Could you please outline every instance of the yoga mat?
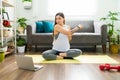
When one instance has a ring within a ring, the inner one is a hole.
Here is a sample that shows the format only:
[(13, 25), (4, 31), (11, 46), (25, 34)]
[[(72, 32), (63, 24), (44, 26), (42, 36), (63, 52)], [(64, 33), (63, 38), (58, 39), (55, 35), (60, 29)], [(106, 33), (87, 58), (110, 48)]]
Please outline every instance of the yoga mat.
[(26, 55), (24, 56), (28, 56), (33, 58), (33, 62), (36, 63), (109, 63), (114, 64), (118, 64), (120, 63), (107, 55), (81, 55), (77, 57), (76, 57), (72, 60), (68, 59), (58, 60), (46, 60), (40, 55)]

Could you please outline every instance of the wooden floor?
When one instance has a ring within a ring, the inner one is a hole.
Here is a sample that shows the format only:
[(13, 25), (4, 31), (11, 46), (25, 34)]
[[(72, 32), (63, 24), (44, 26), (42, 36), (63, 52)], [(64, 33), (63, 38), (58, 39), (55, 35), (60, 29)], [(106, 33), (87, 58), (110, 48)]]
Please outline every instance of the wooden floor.
[[(40, 65), (44, 65), (44, 67), (38, 71), (34, 72), (35, 71), (30, 71), (19, 69), (18, 68), (15, 62), (15, 60), (14, 55), (10, 55), (5, 58), (5, 60), (1, 63), (0, 64), (0, 80), (120, 80), (120, 72), (114, 71), (100, 71), (99, 68), (99, 64), (42, 64)], [(112, 55), (108, 53), (108, 55), (120, 62), (120, 54), (116, 55)], [(89, 52), (85, 52), (84, 55), (89, 54), (96, 54), (96, 55), (100, 54), (105, 55), (101, 53), (100, 52), (90, 53)], [(35, 52), (34, 53), (35, 55)]]

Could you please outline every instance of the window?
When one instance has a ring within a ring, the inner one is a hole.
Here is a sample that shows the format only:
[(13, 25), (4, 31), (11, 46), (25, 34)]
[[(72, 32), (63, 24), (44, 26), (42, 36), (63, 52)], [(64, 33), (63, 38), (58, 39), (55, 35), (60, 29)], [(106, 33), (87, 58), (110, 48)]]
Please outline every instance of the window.
[(95, 15), (96, 11), (96, 0), (48, 0), (48, 14), (50, 15), (54, 15), (58, 12), (63, 12), (64, 14), (69, 16), (70, 15), (74, 16), (81, 15), (86, 15), (84, 16), (89, 15)]

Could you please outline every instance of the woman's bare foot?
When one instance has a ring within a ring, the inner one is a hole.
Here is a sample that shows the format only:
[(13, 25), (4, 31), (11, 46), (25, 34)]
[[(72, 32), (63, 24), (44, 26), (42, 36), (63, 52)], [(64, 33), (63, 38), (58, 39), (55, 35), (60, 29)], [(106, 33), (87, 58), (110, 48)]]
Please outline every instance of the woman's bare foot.
[(64, 57), (57, 55), (57, 60), (64, 59)]
[(59, 53), (59, 56), (66, 57), (67, 55), (67, 53)]

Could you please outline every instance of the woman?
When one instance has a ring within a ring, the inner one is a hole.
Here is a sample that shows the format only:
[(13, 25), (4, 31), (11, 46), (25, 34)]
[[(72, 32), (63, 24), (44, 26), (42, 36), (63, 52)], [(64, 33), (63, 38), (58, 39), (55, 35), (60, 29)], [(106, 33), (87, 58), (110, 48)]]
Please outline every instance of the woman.
[(57, 13), (55, 17), (55, 22), (53, 34), (53, 38), (54, 38), (52, 50), (48, 50), (42, 53), (43, 58), (47, 59), (45, 60), (49, 60), (64, 59), (74, 59), (72, 58), (78, 56), (83, 52), (79, 49), (70, 49), (70, 44), (69, 42), (72, 38), (72, 34), (76, 31), (82, 28), (82, 25), (80, 25), (71, 30), (70, 27), (71, 26), (65, 25), (65, 18), (63, 13)]

